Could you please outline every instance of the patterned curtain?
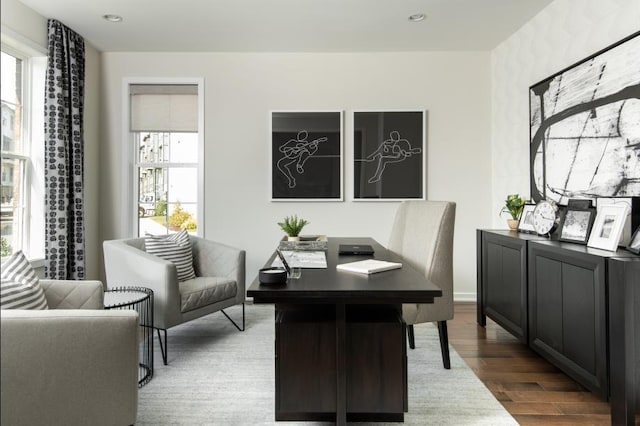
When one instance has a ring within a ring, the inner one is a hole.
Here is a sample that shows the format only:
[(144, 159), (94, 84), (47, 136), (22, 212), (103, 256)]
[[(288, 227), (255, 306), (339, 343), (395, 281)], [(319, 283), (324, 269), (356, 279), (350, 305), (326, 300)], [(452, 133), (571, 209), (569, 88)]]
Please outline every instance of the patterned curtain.
[(83, 129), (85, 54), (83, 38), (56, 20), (48, 20), (48, 61), (46, 79), (45, 111), (45, 276), (49, 279), (68, 279), (79, 280), (85, 278), (84, 194), (84, 152)]

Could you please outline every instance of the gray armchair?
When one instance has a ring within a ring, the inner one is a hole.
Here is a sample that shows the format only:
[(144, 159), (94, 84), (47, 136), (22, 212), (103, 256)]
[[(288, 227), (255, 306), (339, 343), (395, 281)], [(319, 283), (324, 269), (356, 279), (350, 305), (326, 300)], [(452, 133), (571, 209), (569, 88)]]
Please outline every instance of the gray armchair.
[[(164, 363), (167, 366), (167, 330), (172, 327), (217, 311), (222, 312), (238, 330), (244, 331), (245, 271), (245, 251), (195, 236), (189, 236), (191, 241), (196, 278), (182, 282), (178, 281), (176, 268), (174, 264), (144, 251), (144, 238), (138, 238), (104, 241), (103, 245), (107, 286), (111, 288), (121, 286), (142, 286), (154, 290), (154, 326), (157, 330)], [(242, 303), (242, 328), (228, 316), (224, 309)], [(165, 340), (159, 335), (162, 329)]]
[(40, 280), (50, 310), (2, 310), (0, 323), (1, 385), (1, 425), (132, 425), (136, 422), (138, 395), (138, 317), (136, 311), (120, 310), (103, 310), (103, 287), (100, 281), (66, 281)]
[(413, 267), (424, 272), (425, 276), (439, 287), (443, 293), (442, 297), (436, 298), (433, 304), (403, 304), (403, 316), (408, 326), (408, 336), (410, 349), (415, 349), (414, 324), (437, 321), (444, 367), (450, 369), (447, 326), (446, 321), (453, 318), (453, 240), (456, 203), (439, 201), (405, 201), (399, 206), (392, 229), (388, 248), (401, 256), (403, 260)]

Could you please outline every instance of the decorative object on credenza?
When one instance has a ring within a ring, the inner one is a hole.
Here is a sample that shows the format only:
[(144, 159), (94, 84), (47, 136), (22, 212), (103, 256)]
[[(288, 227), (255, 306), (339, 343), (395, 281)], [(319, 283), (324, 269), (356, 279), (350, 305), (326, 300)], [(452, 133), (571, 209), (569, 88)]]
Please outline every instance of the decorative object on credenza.
[(401, 111), (357, 111), (353, 113), (353, 137), (354, 201), (421, 199), (426, 198), (426, 112), (422, 110), (403, 110)]
[(630, 242), (626, 248), (633, 253), (638, 254), (640, 254), (640, 225), (635, 231), (632, 236), (630, 240)]
[(596, 216), (596, 210), (591, 204), (591, 200), (570, 200), (562, 220), (559, 233), (559, 240), (569, 242), (583, 244), (587, 244)]
[[(598, 212), (602, 206), (625, 204), (630, 208), (631, 214), (628, 215), (624, 223), (621, 235), (619, 245), (624, 246), (628, 245), (633, 231), (637, 225), (633, 223), (634, 205), (634, 197), (628, 197), (623, 198), (617, 197), (613, 197), (611, 198), (595, 198), (595, 205)], [(636, 215), (639, 212), (635, 212)]]
[(505, 203), (500, 213), (509, 213), (510, 217), (507, 221), (508, 226), (512, 230), (516, 230), (518, 227), (518, 222), (521, 213), (525, 204), (525, 200), (524, 200), (517, 194), (508, 194)]
[(530, 87), (530, 153), (531, 193), (533, 200), (550, 199), (564, 206), (569, 198), (590, 197), (623, 197), (640, 195), (640, 165), (637, 152), (637, 143), (640, 138), (640, 117), (637, 100), (640, 95), (640, 31)]
[(549, 237), (554, 232), (558, 225), (560, 220), (560, 217), (557, 204), (552, 201), (547, 200), (543, 200), (537, 203), (533, 213), (533, 223), (536, 233), (540, 235), (544, 235)]
[(343, 160), (342, 111), (271, 111), (271, 201), (299, 201), (304, 200), (323, 201), (343, 201)]
[(590, 199), (569, 199), (567, 205), (568, 208), (581, 209), (586, 209), (593, 208), (593, 201)]
[(621, 203), (619, 204), (601, 206), (598, 210), (594, 225), (587, 245), (591, 247), (612, 251), (616, 251), (619, 244), (625, 222), (629, 213), (630, 209), (627, 204)]
[(295, 215), (285, 217), (283, 221), (277, 223), (280, 228), (285, 232), (287, 236), (289, 241), (299, 241), (300, 239), (299, 235), (303, 228), (309, 223), (307, 220), (300, 218), (296, 215)]
[(533, 222), (533, 215), (535, 208), (535, 204), (526, 203), (523, 207), (518, 224), (517, 228), (518, 232), (530, 233), (534, 234), (536, 233), (535, 228)]

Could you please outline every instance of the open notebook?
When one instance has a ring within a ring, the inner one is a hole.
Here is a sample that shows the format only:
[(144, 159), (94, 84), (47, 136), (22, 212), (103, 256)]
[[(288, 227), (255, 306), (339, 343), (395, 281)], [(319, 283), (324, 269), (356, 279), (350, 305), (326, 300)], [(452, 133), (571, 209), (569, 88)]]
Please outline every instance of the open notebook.
[(354, 272), (366, 274), (370, 274), (385, 271), (401, 268), (402, 264), (401, 263), (372, 259), (367, 259), (365, 260), (341, 264), (337, 265), (336, 267), (338, 270)]

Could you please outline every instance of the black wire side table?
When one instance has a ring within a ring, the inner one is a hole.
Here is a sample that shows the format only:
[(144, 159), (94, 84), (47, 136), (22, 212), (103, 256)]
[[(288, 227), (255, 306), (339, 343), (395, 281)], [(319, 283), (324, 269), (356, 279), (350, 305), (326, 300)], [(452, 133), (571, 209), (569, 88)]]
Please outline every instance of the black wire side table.
[(138, 387), (141, 387), (150, 381), (153, 376), (153, 324), (154, 312), (153, 291), (145, 287), (113, 287), (104, 291), (104, 309), (134, 310), (138, 313), (140, 330), (138, 335), (139, 349)]

